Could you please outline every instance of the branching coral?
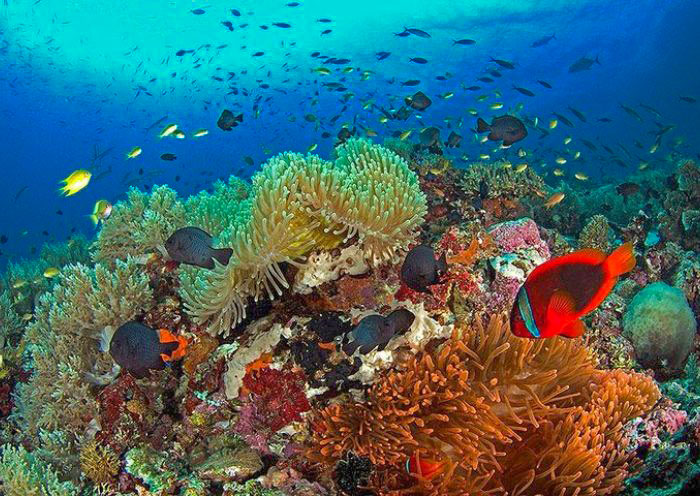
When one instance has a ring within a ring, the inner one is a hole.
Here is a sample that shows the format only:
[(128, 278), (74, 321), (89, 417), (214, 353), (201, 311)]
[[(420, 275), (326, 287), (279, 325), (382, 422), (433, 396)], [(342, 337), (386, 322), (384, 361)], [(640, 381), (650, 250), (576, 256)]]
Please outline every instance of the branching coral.
[(150, 195), (132, 187), (127, 194), (128, 200), (114, 205), (111, 216), (105, 222), (97, 237), (94, 257), (96, 261), (112, 263), (117, 259), (123, 259), (129, 256), (136, 256), (153, 251), (159, 246), (177, 229), (185, 225), (185, 211), (183, 203), (179, 200), (175, 191), (166, 186), (155, 186)]
[[(518, 339), (511, 334), (505, 319), (492, 318), (487, 327), (481, 325), (456, 331), (450, 340), (432, 352), (425, 352), (411, 359), (398, 371), (391, 372), (370, 390), (366, 402), (330, 406), (316, 413), (313, 422), (315, 440), (321, 451), (309, 455), (331, 466), (349, 450), (367, 457), (378, 467), (375, 483), (380, 494), (458, 495), (467, 494), (543, 494), (560, 496), (609, 494), (611, 488), (618, 488), (627, 472), (629, 454), (625, 453), (621, 430), (623, 423), (651, 408), (659, 394), (653, 381), (645, 376), (618, 371), (604, 372), (596, 370), (585, 348), (577, 341), (557, 339), (535, 341)], [(443, 465), (442, 473), (431, 480), (417, 478), (410, 480), (401, 474), (405, 461), (417, 454), (423, 459), (439, 460)]]
[(18, 385), (18, 407), (13, 414), (22, 431), (29, 437), (35, 437), (39, 428), (55, 429), (62, 428), (80, 437), (97, 411), (97, 404), (85, 376), (86, 371), (105, 372), (113, 367), (112, 359), (98, 352), (98, 343), (102, 330), (109, 326), (116, 328), (124, 322), (133, 318), (151, 305), (152, 297), (147, 276), (135, 259), (129, 258), (125, 261), (117, 261), (113, 271), (100, 264), (93, 268), (78, 264), (69, 266), (64, 269), (52, 291), (41, 296), (35, 312), (35, 319), (29, 324), (25, 335), (34, 369), (29, 383)]
[(607, 253), (609, 249), (611, 233), (609, 224), (607, 218), (603, 215), (594, 215), (584, 227), (579, 235), (579, 248), (592, 248)]
[(511, 167), (505, 167), (503, 163), (492, 164), (474, 163), (464, 173), (460, 186), (469, 196), (478, 195), (483, 188), (482, 183), (486, 185), (488, 198), (497, 198), (518, 199), (539, 194), (546, 190), (543, 179), (529, 167), (522, 172), (517, 172)]
[(2, 458), (0, 462), (0, 477), (3, 493), (7, 496), (75, 496), (79, 491), (71, 482), (61, 482), (53, 469), (35, 455), (24, 448), (5, 445), (2, 449)]
[(253, 179), (250, 213), (246, 223), (235, 230), (229, 242), (234, 254), (227, 266), (218, 266), (212, 271), (186, 271), (182, 278), (186, 309), (197, 323), (209, 323), (211, 332), (227, 334), (231, 327), (245, 317), (245, 305), (248, 298), (277, 297), (289, 284), (280, 267), (281, 263), (299, 264), (301, 259), (313, 249), (330, 249), (354, 237), (371, 265), (378, 265), (387, 261), (408, 244), (425, 213), (425, 199), (419, 188), (416, 178), (402, 159), (381, 147), (362, 140), (350, 140), (337, 150), (339, 158), (335, 163), (325, 162), (315, 156), (284, 153), (272, 158)]

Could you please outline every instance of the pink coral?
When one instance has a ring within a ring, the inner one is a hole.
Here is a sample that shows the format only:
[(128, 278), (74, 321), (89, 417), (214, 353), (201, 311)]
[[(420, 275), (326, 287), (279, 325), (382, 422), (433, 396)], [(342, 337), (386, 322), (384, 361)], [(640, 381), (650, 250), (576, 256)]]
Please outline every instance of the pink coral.
[(670, 401), (665, 400), (658, 406), (645, 418), (636, 418), (626, 428), (632, 435), (633, 443), (631, 443), (631, 447), (644, 450), (653, 449), (662, 444), (662, 439), (670, 437), (684, 426), (688, 420), (688, 416), (685, 411), (676, 409)]
[(542, 240), (536, 223), (531, 218), (522, 218), (516, 220), (504, 222), (490, 227), (488, 231), (496, 244), (503, 253), (514, 253), (526, 249), (535, 249), (541, 257), (548, 259), (550, 256), (550, 252), (546, 243)]

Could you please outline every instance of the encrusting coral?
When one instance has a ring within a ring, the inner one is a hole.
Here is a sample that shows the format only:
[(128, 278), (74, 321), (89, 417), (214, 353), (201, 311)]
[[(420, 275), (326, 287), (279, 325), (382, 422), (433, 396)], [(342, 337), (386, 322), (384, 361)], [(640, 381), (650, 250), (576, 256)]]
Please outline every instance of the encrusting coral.
[(368, 141), (352, 139), (337, 149), (338, 158), (335, 163), (322, 161), (318, 156), (284, 153), (272, 158), (253, 179), (250, 214), (245, 225), (236, 230), (229, 243), (234, 253), (228, 265), (215, 267), (214, 271), (189, 271), (182, 275), (182, 292), (186, 308), (196, 323), (209, 325), (209, 332), (227, 334), (232, 326), (244, 318), (247, 298), (278, 297), (289, 285), (279, 265), (284, 262), (299, 265), (302, 258), (313, 249), (330, 249), (353, 239), (362, 249), (369, 264), (376, 266), (388, 261), (408, 244), (425, 214), (425, 198), (420, 190), (416, 176), (398, 155)]
[[(451, 339), (432, 351), (423, 352), (389, 373), (369, 390), (367, 401), (331, 405), (315, 413), (311, 422), (315, 448), (307, 454), (330, 468), (349, 451), (368, 458), (377, 467), (371, 483), (380, 495), (437, 495), (492, 494), (509, 495), (543, 494), (561, 496), (612, 494), (620, 487), (629, 470), (630, 453), (626, 453), (622, 427), (627, 421), (648, 411), (660, 396), (653, 379), (643, 375), (619, 371), (609, 372), (597, 370), (585, 347), (577, 341), (557, 338), (539, 341), (520, 339), (512, 335), (504, 317), (492, 317), (488, 324), (456, 330)], [(432, 479), (408, 476), (403, 468), (411, 456), (440, 462), (439, 474)]]

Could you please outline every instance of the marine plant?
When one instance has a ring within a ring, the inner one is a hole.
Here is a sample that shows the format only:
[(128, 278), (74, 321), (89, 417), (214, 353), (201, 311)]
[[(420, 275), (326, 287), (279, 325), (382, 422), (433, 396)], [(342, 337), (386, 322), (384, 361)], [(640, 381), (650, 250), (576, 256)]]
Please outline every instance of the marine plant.
[[(371, 482), (379, 494), (459, 495), (464, 494), (544, 494), (561, 496), (613, 494), (619, 488), (631, 469), (622, 427), (627, 421), (648, 411), (660, 396), (652, 378), (631, 372), (597, 370), (586, 348), (580, 342), (558, 338), (538, 341), (515, 338), (504, 317), (492, 317), (487, 325), (458, 328), (447, 342), (430, 351), (421, 352), (378, 380), (368, 393), (367, 400), (333, 404), (315, 412), (312, 421), (314, 448), (307, 454), (331, 468), (349, 451), (368, 458), (377, 468)], [(430, 480), (405, 474), (404, 464), (411, 456), (440, 461), (440, 473)]]
[(425, 197), (421, 192), (416, 177), (401, 158), (385, 149), (365, 140), (351, 139), (337, 149), (337, 159), (334, 163), (323, 161), (318, 156), (284, 153), (272, 158), (253, 179), (250, 213), (245, 224), (236, 229), (229, 241), (234, 254), (227, 266), (218, 266), (212, 271), (184, 271), (182, 279), (182, 293), (187, 311), (196, 323), (209, 325), (209, 332), (227, 334), (232, 326), (244, 318), (247, 300), (279, 296), (289, 285), (280, 267), (283, 262), (298, 265), (311, 250), (332, 249), (342, 242), (352, 240), (361, 247), (368, 262), (376, 266), (388, 261), (411, 240), (425, 212)]
[(98, 262), (112, 264), (118, 259), (146, 254), (155, 251), (176, 230), (185, 225), (185, 210), (183, 202), (179, 199), (176, 192), (167, 186), (154, 186), (150, 194), (141, 191), (133, 187), (127, 192), (127, 201), (115, 203), (111, 216), (106, 219), (94, 245), (94, 259)]

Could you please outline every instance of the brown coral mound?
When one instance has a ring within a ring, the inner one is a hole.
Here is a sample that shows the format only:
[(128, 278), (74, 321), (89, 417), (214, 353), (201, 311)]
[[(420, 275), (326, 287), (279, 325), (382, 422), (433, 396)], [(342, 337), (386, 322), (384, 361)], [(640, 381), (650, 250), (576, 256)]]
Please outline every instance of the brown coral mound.
[[(625, 422), (649, 410), (660, 396), (655, 382), (640, 374), (596, 370), (587, 349), (578, 341), (559, 338), (535, 341), (512, 337), (505, 317), (493, 317), (487, 325), (455, 331), (452, 338), (434, 351), (421, 353), (397, 370), (390, 372), (370, 390), (366, 402), (330, 406), (316, 413), (314, 420), (314, 438), (321, 451), (309, 455), (331, 467), (348, 450), (369, 458), (378, 467), (374, 480), (375, 489), (382, 495), (521, 495), (540, 494), (561, 496), (615, 494), (628, 473), (631, 454), (626, 453), (622, 427)], [(443, 473), (429, 481), (403, 475), (405, 461), (417, 452), (422, 459), (441, 460), (445, 465)]]

